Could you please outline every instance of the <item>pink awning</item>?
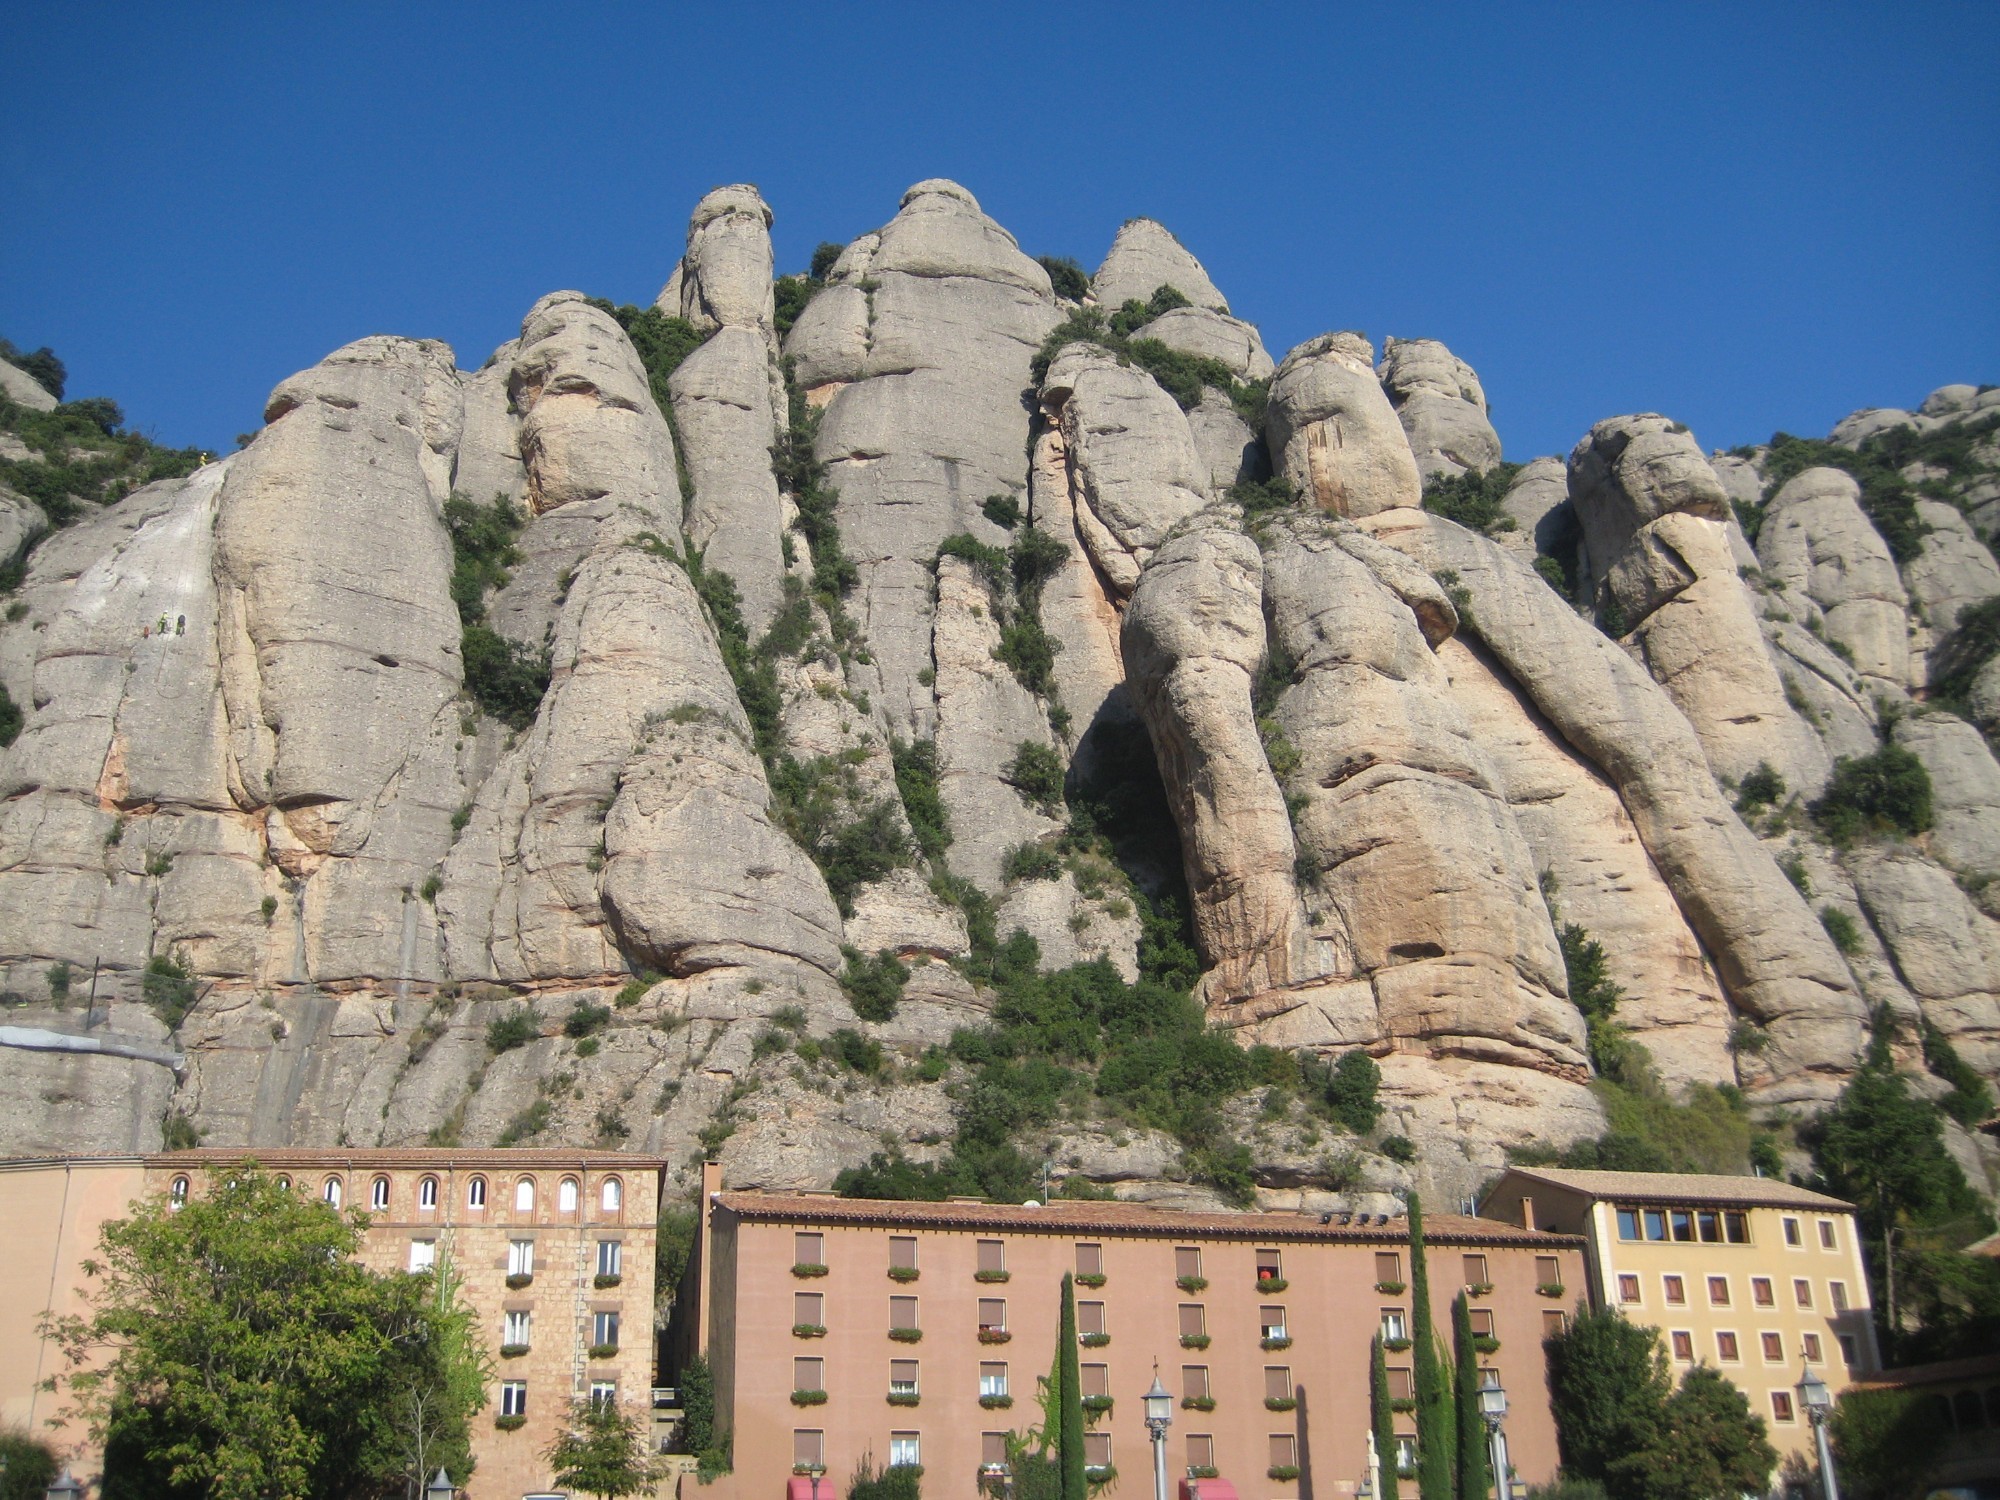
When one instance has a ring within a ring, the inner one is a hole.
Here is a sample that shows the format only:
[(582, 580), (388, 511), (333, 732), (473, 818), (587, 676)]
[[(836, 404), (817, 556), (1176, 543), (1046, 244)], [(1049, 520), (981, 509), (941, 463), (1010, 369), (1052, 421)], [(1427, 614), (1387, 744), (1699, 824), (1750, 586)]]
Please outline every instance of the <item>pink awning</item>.
[(1183, 1478), (1180, 1482), (1179, 1491), (1180, 1500), (1240, 1500), (1232, 1482), (1221, 1478), (1192, 1480)]
[[(813, 1477), (805, 1475), (792, 1475), (788, 1482), (786, 1500), (815, 1500)], [(818, 1500), (838, 1500), (838, 1483), (825, 1475), (819, 1479)]]

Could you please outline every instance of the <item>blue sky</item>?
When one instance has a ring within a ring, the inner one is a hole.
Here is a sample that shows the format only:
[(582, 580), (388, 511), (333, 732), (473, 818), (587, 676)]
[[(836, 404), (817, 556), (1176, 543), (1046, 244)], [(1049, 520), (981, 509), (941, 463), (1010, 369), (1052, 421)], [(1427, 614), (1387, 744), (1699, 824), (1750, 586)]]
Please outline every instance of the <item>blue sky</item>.
[(1599, 417), (1641, 409), (1670, 412), (1712, 447), (1826, 428), (1856, 406), (1914, 403), (1938, 383), (2000, 380), (2000, 5), (1982, 4), (951, 5), (107, 5), (0, 0), (0, 334), (68, 361), (71, 395), (110, 394), (162, 441), (228, 448), (279, 379), (370, 332), (440, 337), (476, 367), (542, 292), (564, 287), (646, 302), (671, 270), (692, 204), (712, 184), (749, 179), (774, 203), (780, 268), (887, 220), (908, 183), (937, 174), (963, 181), (1032, 254), (1069, 254), (1093, 268), (1122, 219), (1148, 213), (1172, 226), (1276, 353), (1329, 328), (1443, 339), (1481, 372), (1510, 458), (1565, 450)]

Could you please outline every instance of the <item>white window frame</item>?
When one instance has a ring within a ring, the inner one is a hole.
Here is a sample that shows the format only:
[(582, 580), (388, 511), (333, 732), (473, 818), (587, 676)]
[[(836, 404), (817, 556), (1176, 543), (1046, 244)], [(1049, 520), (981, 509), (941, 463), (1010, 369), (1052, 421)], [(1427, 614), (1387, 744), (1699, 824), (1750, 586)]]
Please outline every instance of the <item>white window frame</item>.
[(889, 1452), (889, 1467), (917, 1466), (921, 1465), (921, 1434), (914, 1432), (891, 1433)]
[(592, 1408), (615, 1407), (617, 1403), (617, 1384), (615, 1380), (593, 1380), (590, 1387), (589, 1402)]
[(531, 1212), (535, 1209), (536, 1191), (534, 1178), (524, 1177), (516, 1182), (514, 1192), (514, 1208), (516, 1212)]
[(414, 1274), (434, 1270), (436, 1265), (437, 1243), (436, 1238), (413, 1238), (409, 1243), (408, 1272)]
[(1005, 1362), (995, 1362), (1000, 1364), (999, 1374), (990, 1374), (983, 1370), (979, 1373), (979, 1395), (983, 1397), (1008, 1395), (1008, 1370)]
[(190, 1179), (185, 1176), (176, 1176), (171, 1183), (169, 1193), (169, 1202), (173, 1208), (178, 1209), (186, 1203), (190, 1189)]
[(419, 1183), (418, 1205), (420, 1210), (433, 1211), (438, 1207), (440, 1190), (437, 1178), (426, 1175)]
[(467, 1199), (468, 1208), (477, 1210), (485, 1208), (487, 1199), (487, 1180), (482, 1176), (475, 1176), (468, 1182)]
[(534, 1274), (535, 1248), (535, 1241), (526, 1239), (518, 1239), (509, 1241), (508, 1258), (508, 1276), (529, 1275)]
[(510, 1346), (529, 1347), (532, 1342), (532, 1310), (510, 1310), (503, 1313), (503, 1327), (502, 1344)]
[(1380, 1332), (1384, 1341), (1408, 1339), (1408, 1319), (1403, 1309), (1394, 1308), (1381, 1310)]
[(323, 1184), (321, 1196), (326, 1203), (337, 1209), (341, 1207), (343, 1195), (343, 1184), (338, 1176), (329, 1176)]
[(600, 1203), (602, 1211), (613, 1213), (622, 1211), (622, 1181), (615, 1177), (607, 1177), (602, 1183), (600, 1193)]
[(500, 1416), (525, 1416), (527, 1401), (527, 1382), (523, 1380), (508, 1380), (502, 1382)]
[(561, 1213), (576, 1213), (580, 1200), (580, 1187), (576, 1177), (566, 1176), (559, 1180), (557, 1209)]
[(597, 1245), (596, 1275), (622, 1275), (622, 1242), (612, 1239), (599, 1239)]
[[(621, 1320), (620, 1313), (615, 1310), (602, 1310), (592, 1313), (592, 1347), (607, 1345), (617, 1346), (620, 1342)], [(607, 1331), (612, 1336), (608, 1338), (600, 1336)]]
[(390, 1199), (390, 1180), (385, 1176), (378, 1176), (371, 1182), (370, 1195), (370, 1212), (382, 1212), (388, 1210)]

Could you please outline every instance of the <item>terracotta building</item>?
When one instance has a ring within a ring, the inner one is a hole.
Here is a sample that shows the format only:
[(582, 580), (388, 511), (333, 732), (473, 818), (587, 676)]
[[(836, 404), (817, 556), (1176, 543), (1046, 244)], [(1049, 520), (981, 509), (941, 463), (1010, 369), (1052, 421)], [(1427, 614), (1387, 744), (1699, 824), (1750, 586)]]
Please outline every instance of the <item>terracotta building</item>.
[[(476, 1468), (465, 1494), (473, 1500), (497, 1500), (551, 1490), (544, 1451), (559, 1431), (573, 1400), (615, 1400), (646, 1420), (652, 1407), (654, 1242), (663, 1160), (616, 1154), (554, 1150), (381, 1150), (207, 1149), (140, 1158), (0, 1163), (0, 1221), (9, 1225), (10, 1255), (0, 1259), (0, 1423), (43, 1431), (65, 1403), (34, 1386), (62, 1366), (35, 1331), (42, 1314), (80, 1311), (81, 1261), (95, 1252), (102, 1223), (126, 1214), (130, 1201), (153, 1193), (182, 1198), (201, 1194), (208, 1174), (234, 1166), (248, 1154), (302, 1192), (369, 1214), (359, 1258), (381, 1272), (421, 1270), (448, 1257), (496, 1357), (490, 1404), (472, 1422)], [(82, 1479), (96, 1475), (99, 1460), (81, 1431), (59, 1427), (54, 1433)]]
[(1512, 1168), (1490, 1189), (1481, 1207), (1493, 1219), (1581, 1236), (1587, 1241), (1590, 1300), (1658, 1328), (1676, 1376), (1697, 1362), (1712, 1364), (1747, 1394), (1780, 1454), (1812, 1455), (1810, 1423), (1798, 1409), (1795, 1388), (1808, 1364), (1836, 1391), (1879, 1368), (1861, 1243), (1852, 1204), (1785, 1183), (1758, 1177)]
[[(1140, 1398), (1157, 1372), (1178, 1403), (1169, 1440), (1170, 1475), (1227, 1480), (1201, 1493), (1273, 1500), (1355, 1494), (1368, 1466), (1370, 1341), (1381, 1328), (1400, 1344), (1410, 1336), (1408, 1221), (1373, 1215), (1175, 1212), (1122, 1203), (1058, 1202), (1044, 1206), (858, 1201), (823, 1194), (723, 1192), (711, 1167), (699, 1254), (682, 1301), (715, 1372), (718, 1429), (732, 1435), (735, 1472), (711, 1488), (714, 1499), (810, 1497), (812, 1470), (824, 1470), (823, 1494), (839, 1494), (858, 1463), (922, 1465), (926, 1495), (969, 1496), (1006, 1461), (1005, 1435), (1039, 1423), (1037, 1383), (1054, 1361), (1062, 1274), (1075, 1272), (1090, 1465), (1146, 1492), (1152, 1462)], [(1541, 1345), (1583, 1283), (1581, 1239), (1441, 1214), (1425, 1220), (1434, 1320), (1450, 1345), (1449, 1299), (1469, 1285), (1484, 1368), (1509, 1391), (1511, 1462), (1526, 1482), (1550, 1480), (1558, 1462)], [(1389, 1354), (1393, 1395), (1410, 1394), (1411, 1357), (1406, 1344)], [(1396, 1431), (1413, 1443), (1414, 1418), (1398, 1413)]]

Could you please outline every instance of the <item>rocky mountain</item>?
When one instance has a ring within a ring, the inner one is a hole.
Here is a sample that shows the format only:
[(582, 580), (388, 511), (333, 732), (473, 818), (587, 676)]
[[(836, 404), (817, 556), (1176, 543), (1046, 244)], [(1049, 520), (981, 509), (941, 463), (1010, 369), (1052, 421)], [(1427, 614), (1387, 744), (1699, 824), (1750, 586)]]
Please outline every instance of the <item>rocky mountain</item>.
[[(709, 193), (654, 307), (551, 292), (477, 369), (434, 340), (371, 335), (279, 383), (242, 451), (67, 517), (22, 522), (0, 676), (23, 721), (0, 763), (0, 1147), (10, 1154), (216, 1144), (579, 1141), (724, 1160), (732, 1182), (826, 1186), (843, 1167), (922, 1176), (1009, 1151), (1080, 1188), (1186, 1201), (1311, 1202), (1416, 1183), (1459, 1197), (1518, 1149), (1554, 1151), (1684, 1109), (1784, 1154), (1791, 1126), (1836, 1097), (1885, 1006), (1908, 1069), (1934, 1097), (2000, 1071), (2000, 684), (2000, 390), (1947, 385), (1914, 411), (1857, 412), (1829, 436), (1713, 455), (1667, 415), (1611, 416), (1562, 456), (1506, 465), (1477, 375), (1440, 343), (1330, 332), (1273, 361), (1188, 250), (1153, 220), (1129, 221), (1094, 274), (1029, 255), (954, 182), (917, 183), (884, 226), (775, 281), (768, 204), (744, 184)], [(1952, 1123), (1951, 1149), (1985, 1191), (2000, 1178), (1992, 1140)], [(1342, 1094), (1354, 1053), (1380, 1070), (1374, 1104)], [(12, 370), (6, 411), (46, 407)], [(34, 505), (1, 474), (0, 522)], [(1219, 1058), (1193, 1015), (1241, 1045)]]

